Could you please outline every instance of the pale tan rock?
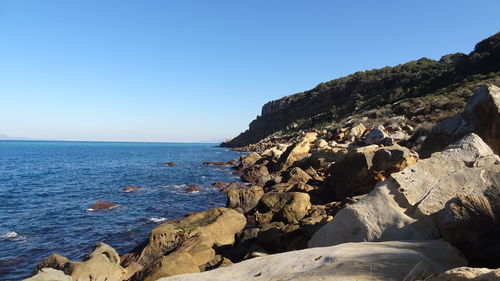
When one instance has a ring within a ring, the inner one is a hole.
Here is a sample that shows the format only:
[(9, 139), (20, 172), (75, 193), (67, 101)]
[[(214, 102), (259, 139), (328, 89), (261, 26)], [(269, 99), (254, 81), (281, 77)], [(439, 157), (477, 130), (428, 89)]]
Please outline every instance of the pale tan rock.
[(185, 281), (198, 280), (214, 280), (223, 281), (246, 280), (297, 280), (302, 281), (309, 280), (314, 281), (318, 280), (345, 281), (374, 281), (378, 280), (391, 281), (401, 281), (408, 275), (417, 264), (422, 263), (428, 265), (423, 273), (428, 276), (441, 273), (452, 268), (465, 265), (466, 261), (454, 247), (441, 240), (423, 241), (401, 242), (396, 241), (377, 243), (370, 242), (348, 243), (331, 247), (307, 249), (260, 257), (241, 262), (228, 267), (202, 273), (186, 274), (161, 279), (158, 281), (170, 281), (181, 280)]
[(422, 160), (398, 173), (393, 173), (391, 177), (377, 185), (374, 190), (358, 202), (339, 211), (331, 222), (327, 223), (317, 231), (309, 242), (309, 247), (321, 247), (341, 244), (346, 242), (431, 239), (435, 239), (440, 237), (433, 215), (442, 209), (449, 200), (461, 194), (481, 194), (494, 185), (500, 172), (498, 165), (479, 167), (475, 167), (474, 163), (483, 157), (492, 155), (491, 149), (476, 135), (472, 134), (465, 137), (442, 152), (434, 154), (431, 158)]
[(283, 220), (288, 223), (296, 223), (304, 217), (311, 206), (310, 200), (310, 196), (306, 193), (298, 192), (290, 192), (286, 193), (276, 192), (267, 192), (260, 200), (258, 208), (260, 212), (270, 212), (274, 215), (271, 216), (276, 220)]
[(200, 272), (199, 268), (195, 261), (191, 255), (187, 253), (176, 253), (171, 255), (160, 257), (158, 260), (147, 266), (142, 270), (138, 272), (132, 277), (132, 281), (154, 281), (158, 280), (163, 277), (171, 276), (188, 273), (193, 273)]
[(500, 281), (500, 269), (477, 268), (465, 267), (459, 267), (457, 268), (451, 269), (434, 277), (425, 280), (427, 281)]
[(247, 155), (242, 155), (240, 158), (241, 168), (246, 169), (252, 167), (261, 157), (258, 153), (252, 152)]
[(72, 281), (72, 280), (71, 276), (64, 274), (64, 272), (57, 270), (53, 268), (40, 268), (36, 275), (33, 276), (23, 280), (26, 281)]

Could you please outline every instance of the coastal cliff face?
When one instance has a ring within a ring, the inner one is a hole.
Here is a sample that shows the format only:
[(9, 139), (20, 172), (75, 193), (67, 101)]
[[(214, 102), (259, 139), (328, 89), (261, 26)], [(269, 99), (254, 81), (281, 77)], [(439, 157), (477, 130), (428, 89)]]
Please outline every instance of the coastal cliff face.
[[(269, 102), (262, 107), (261, 115), (251, 122), (248, 129), (230, 141), (223, 143), (222, 146), (239, 147), (256, 143), (266, 138), (277, 138), (303, 131), (326, 128), (354, 115), (369, 112), (376, 115), (376, 109), (386, 115), (397, 114), (402, 112), (409, 117), (414, 117), (416, 123), (422, 120), (417, 117), (426, 116), (433, 112), (440, 116), (434, 116), (436, 122), (451, 116), (463, 107), (465, 101), (480, 84), (488, 83), (497, 84), (500, 80), (500, 32), (478, 43), (470, 54), (457, 53), (443, 56), (439, 61), (424, 58), (396, 66), (360, 72), (317, 85), (314, 89)], [(407, 102), (412, 103), (419, 102), (420, 106), (404, 106)]]

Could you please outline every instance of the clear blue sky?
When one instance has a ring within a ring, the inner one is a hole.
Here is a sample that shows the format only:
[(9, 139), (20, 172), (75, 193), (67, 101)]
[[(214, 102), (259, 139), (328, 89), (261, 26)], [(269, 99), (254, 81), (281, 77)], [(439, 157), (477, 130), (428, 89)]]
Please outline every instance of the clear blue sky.
[(271, 0), (135, 1), (115, 0), (47, 1), (0, 0), (0, 134), (38, 139), (148, 141), (197, 141), (215, 138), (233, 137), (248, 127), (248, 123), (256, 117), (265, 102), (312, 88), (318, 84), (357, 71), (383, 67), (425, 57), (436, 59), (447, 53), (470, 52), (478, 41), (500, 31), (500, 0), (469, 0), (315, 1)]

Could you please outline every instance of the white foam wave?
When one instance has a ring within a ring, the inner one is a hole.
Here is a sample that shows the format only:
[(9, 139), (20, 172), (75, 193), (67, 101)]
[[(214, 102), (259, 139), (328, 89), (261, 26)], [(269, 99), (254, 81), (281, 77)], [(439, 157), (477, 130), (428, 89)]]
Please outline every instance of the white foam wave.
[(15, 241), (18, 241), (28, 239), (25, 236), (21, 235), (14, 231), (9, 231), (11, 232), (7, 232), (1, 235), (0, 234), (0, 239)]
[(148, 220), (155, 222), (156, 223), (162, 222), (166, 220), (166, 218), (162, 217), (153, 217)]

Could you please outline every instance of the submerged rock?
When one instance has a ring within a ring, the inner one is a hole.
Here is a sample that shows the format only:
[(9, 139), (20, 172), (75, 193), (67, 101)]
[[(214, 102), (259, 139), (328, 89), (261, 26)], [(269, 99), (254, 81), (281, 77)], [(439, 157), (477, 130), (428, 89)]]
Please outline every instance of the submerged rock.
[(231, 165), (226, 162), (218, 161), (206, 161), (201, 164), (205, 165), (209, 165), (222, 166), (226, 166)]
[(171, 167), (172, 166), (176, 166), (176, 163), (174, 162), (166, 162), (165, 161), (164, 166), (168, 166)]
[(188, 193), (195, 193), (201, 191), (202, 188), (200, 186), (196, 185), (191, 185), (185, 188), (187, 189), (185, 191)]
[(132, 192), (140, 190), (141, 189), (135, 186), (129, 185), (130, 186), (126, 186), (123, 190), (123, 191), (129, 193), (127, 192)]

